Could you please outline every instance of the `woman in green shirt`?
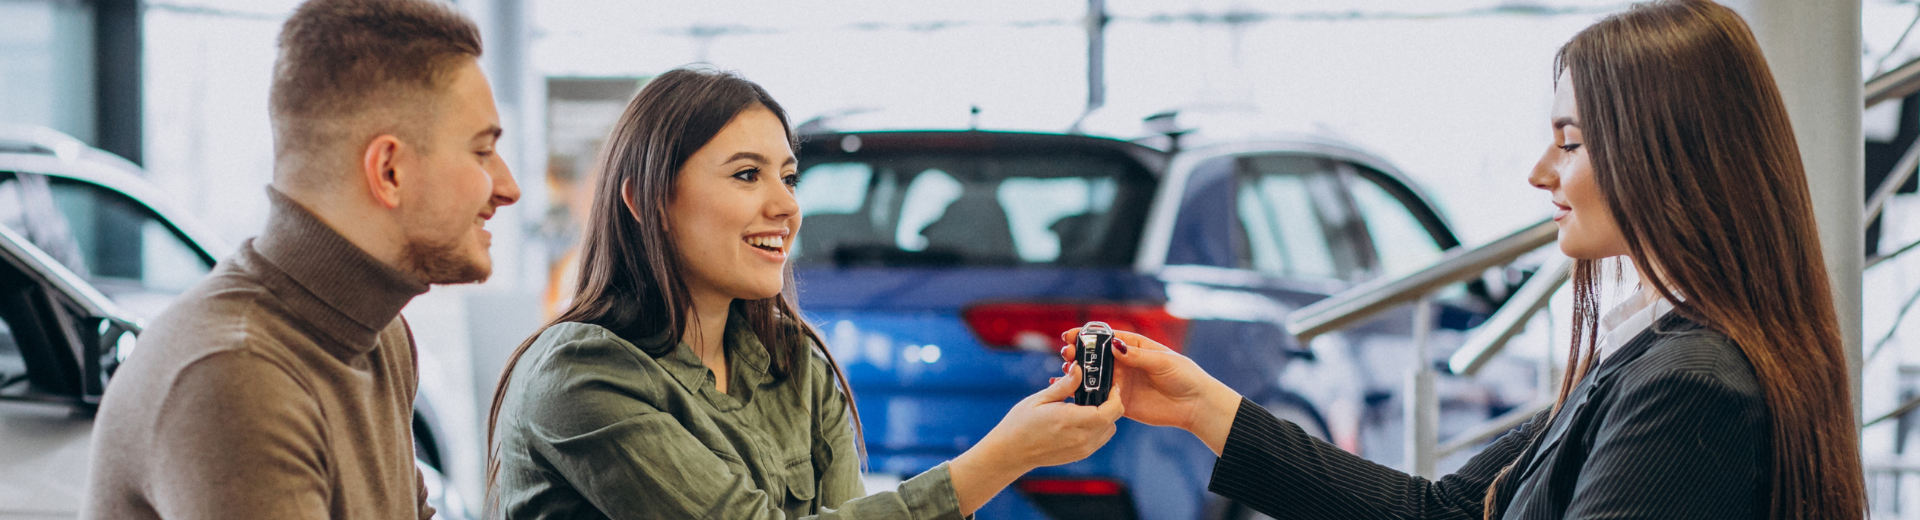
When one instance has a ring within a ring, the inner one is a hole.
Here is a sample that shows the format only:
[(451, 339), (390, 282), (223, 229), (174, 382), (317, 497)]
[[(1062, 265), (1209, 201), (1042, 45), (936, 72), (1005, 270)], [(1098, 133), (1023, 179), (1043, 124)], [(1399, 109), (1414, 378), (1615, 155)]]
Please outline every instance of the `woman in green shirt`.
[(1073, 378), (1065, 378), (1017, 404), (993, 430), (965, 453), (899, 485), (898, 490), (867, 495), (859, 476), (858, 422), (842, 371), (795, 308), (789, 250), (802, 219), (792, 190), (797, 176), (791, 131), (781, 107), (757, 85), (728, 73), (679, 68), (653, 79), (633, 98), (607, 140), (599, 165), (597, 191), (584, 241), (575, 296), (564, 312), (509, 357), (491, 411), (490, 501), (505, 518), (734, 519), (829, 518), (946, 519), (966, 517), (1028, 469), (1082, 460), (1110, 438), (1123, 407), (1117, 399), (1097, 408), (1065, 404)]

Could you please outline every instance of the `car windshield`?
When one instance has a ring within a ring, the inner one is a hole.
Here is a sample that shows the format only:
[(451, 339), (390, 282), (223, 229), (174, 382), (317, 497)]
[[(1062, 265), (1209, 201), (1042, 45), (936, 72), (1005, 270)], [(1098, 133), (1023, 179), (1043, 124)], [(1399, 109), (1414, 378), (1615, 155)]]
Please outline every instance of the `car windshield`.
[(801, 170), (797, 193), (804, 220), (794, 248), (799, 265), (876, 266), (1038, 266), (1087, 267), (1126, 266), (1132, 262), (1155, 182), (1143, 169), (1120, 158), (1068, 153), (1003, 155), (973, 154), (891, 154), (871, 156), (836, 157), (834, 161), (807, 165)]

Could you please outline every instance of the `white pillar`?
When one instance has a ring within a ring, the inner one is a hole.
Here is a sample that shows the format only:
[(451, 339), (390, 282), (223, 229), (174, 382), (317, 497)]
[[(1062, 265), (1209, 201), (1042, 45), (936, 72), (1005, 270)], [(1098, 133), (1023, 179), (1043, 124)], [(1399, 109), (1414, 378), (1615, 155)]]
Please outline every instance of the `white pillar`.
[(1721, 0), (1744, 16), (1754, 31), (1782, 93), (1805, 166), (1850, 367), (1856, 416), (1860, 414), (1862, 350), (1861, 289), (1864, 248), (1861, 216), (1865, 190), (1863, 183), (1864, 156), (1860, 117), (1863, 103), (1861, 61), (1861, 3), (1856, 0)]
[(482, 285), (435, 289), (458, 292), (443, 301), (457, 310), (465, 341), (443, 345), (449, 366), (432, 368), (448, 375), (447, 398), (434, 403), (444, 410), (440, 422), (451, 431), (445, 441), (451, 476), (470, 507), (484, 508), (486, 429), (495, 386), (507, 355), (540, 325), (542, 293), (546, 279), (546, 250), (535, 230), (546, 213), (546, 139), (544, 82), (530, 62), (532, 35), (531, 1), (525, 0), (452, 0), (480, 27), (483, 43), (482, 67), (490, 80), (504, 133), (497, 147), (521, 188), (520, 202), (501, 209), (486, 227), (494, 234), (490, 253), (493, 260), (493, 276)]
[(532, 37), (531, 3), (526, 0), (460, 0), (454, 3), (480, 26), (483, 42), (483, 54), (480, 63), (491, 83), (504, 132), (498, 147), (502, 158), (513, 172), (523, 195), (516, 205), (503, 208), (487, 228), (494, 233), (492, 251), (494, 275), (484, 286), (489, 291), (541, 291), (545, 284), (545, 260), (537, 243), (539, 237), (529, 236), (546, 213), (545, 84), (530, 61)]
[(1438, 308), (1434, 305), (1432, 295), (1424, 295), (1413, 305), (1414, 366), (1408, 375), (1403, 394), (1405, 426), (1404, 439), (1407, 471), (1414, 476), (1430, 479), (1438, 479), (1436, 468), (1438, 436), (1438, 398), (1436, 394), (1434, 360), (1431, 354), (1430, 342)]

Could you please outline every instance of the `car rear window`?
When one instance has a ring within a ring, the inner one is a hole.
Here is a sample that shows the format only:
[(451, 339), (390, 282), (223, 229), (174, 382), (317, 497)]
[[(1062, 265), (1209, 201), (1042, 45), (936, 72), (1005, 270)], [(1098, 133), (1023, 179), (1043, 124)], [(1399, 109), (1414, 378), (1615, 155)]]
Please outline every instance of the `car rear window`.
[(804, 218), (795, 246), (797, 264), (851, 266), (1035, 266), (1098, 267), (1131, 265), (1156, 181), (1140, 166), (1120, 157), (1067, 153), (988, 154), (984, 153), (907, 154), (837, 156), (825, 161), (808, 161), (801, 171), (797, 192)]

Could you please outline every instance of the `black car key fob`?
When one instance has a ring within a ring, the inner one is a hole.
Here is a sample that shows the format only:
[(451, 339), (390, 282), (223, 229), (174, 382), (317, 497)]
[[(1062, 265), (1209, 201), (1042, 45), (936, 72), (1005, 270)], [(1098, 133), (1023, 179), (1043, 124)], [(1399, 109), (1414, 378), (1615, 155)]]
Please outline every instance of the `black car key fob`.
[(1074, 396), (1075, 402), (1080, 405), (1091, 406), (1099, 406), (1107, 400), (1112, 386), (1113, 371), (1112, 348), (1113, 334), (1111, 329), (1105, 322), (1093, 321), (1083, 326), (1076, 339), (1076, 361), (1081, 367), (1081, 383), (1076, 389)]

